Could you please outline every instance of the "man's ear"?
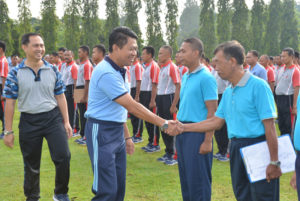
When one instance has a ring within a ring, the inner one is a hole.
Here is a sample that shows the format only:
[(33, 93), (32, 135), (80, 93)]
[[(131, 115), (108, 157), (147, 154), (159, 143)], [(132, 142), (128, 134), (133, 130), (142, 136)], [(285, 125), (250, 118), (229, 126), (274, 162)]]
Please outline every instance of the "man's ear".
[(115, 44), (113, 44), (112, 48), (113, 52), (118, 51), (120, 48)]

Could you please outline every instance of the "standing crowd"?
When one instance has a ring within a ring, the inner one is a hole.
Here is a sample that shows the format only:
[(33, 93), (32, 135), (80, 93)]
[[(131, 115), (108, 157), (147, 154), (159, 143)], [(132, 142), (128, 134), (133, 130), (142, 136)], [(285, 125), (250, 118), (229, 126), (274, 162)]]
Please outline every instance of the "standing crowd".
[[(160, 136), (165, 146), (164, 153), (156, 160), (167, 165), (178, 165), (183, 201), (197, 200), (206, 201), (211, 200), (212, 165), (214, 157), (220, 161), (230, 163), (232, 185), (235, 198), (239, 201), (279, 200), (279, 179), (281, 175), (280, 162), (278, 158), (278, 145), (275, 121), (277, 121), (281, 136), (288, 133), (295, 142), (295, 149), (300, 151), (300, 124), (296, 119), (299, 88), (300, 84), (300, 62), (299, 53), (290, 48), (284, 48), (280, 54), (275, 56), (261, 55), (254, 49), (246, 54), (242, 45), (236, 41), (229, 41), (218, 45), (211, 60), (205, 56), (202, 40), (195, 38), (185, 39), (177, 53), (168, 44), (160, 47), (156, 61), (153, 46), (145, 46), (139, 55), (137, 43), (137, 35), (127, 27), (117, 27), (110, 33), (108, 54), (103, 44), (94, 46), (91, 53), (89, 46), (81, 45), (78, 50), (78, 60), (76, 60), (73, 51), (62, 47), (58, 51), (44, 56), (45, 49), (42, 37), (34, 32), (22, 36), (22, 47), (27, 58), (21, 59), (16, 55), (5, 58), (6, 43), (0, 40), (0, 87), (3, 92), (1, 99), (0, 116), (2, 123), (4, 143), (13, 148), (14, 137), (12, 128), (15, 104), (18, 98), (18, 109), (21, 113), (19, 128), (20, 145), (24, 163), (24, 193), (28, 201), (35, 201), (40, 199), (39, 181), (41, 152), (44, 137), (47, 141), (56, 172), (53, 201), (69, 201), (68, 192), (71, 154), (68, 145), (68, 138), (80, 136), (75, 142), (87, 147), (94, 175), (92, 189), (95, 196), (91, 200), (104, 201), (124, 200), (126, 173), (126, 153), (134, 154), (134, 144), (142, 142), (146, 139), (142, 132), (147, 130), (147, 145), (141, 148), (147, 154), (161, 151)], [(240, 152), (240, 148), (266, 140), (269, 148), (270, 162), (266, 170), (266, 179), (255, 183), (250, 183)], [(297, 154), (296, 171), (290, 184), (300, 192), (300, 155)], [(214, 134), (219, 151), (213, 156), (212, 147)], [(127, 127), (128, 116), (132, 125), (132, 134)], [(173, 62), (172, 55), (176, 55)]]

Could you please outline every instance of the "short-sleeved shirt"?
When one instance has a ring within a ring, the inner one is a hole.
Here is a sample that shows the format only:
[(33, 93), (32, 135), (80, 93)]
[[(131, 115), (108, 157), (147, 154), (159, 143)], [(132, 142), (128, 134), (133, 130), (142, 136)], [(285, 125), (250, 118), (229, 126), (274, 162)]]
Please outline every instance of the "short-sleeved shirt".
[(220, 77), (215, 69), (213, 69), (211, 73), (212, 73), (212, 74), (215, 78), (217, 82), (218, 92), (218, 94), (223, 94), (225, 90), (228, 86), (229, 85), (229, 81), (225, 80), (224, 80)]
[(246, 72), (242, 78), (235, 87), (229, 86), (224, 92), (216, 113), (215, 115), (220, 118), (225, 119), (227, 125), (228, 133), (228, 138), (254, 138), (259, 137), (265, 134), (265, 129), (262, 121), (266, 119), (276, 118), (277, 116), (275, 108), (275, 103), (273, 95), (269, 86), (264, 80), (260, 79), (252, 75), (248, 72)]
[(180, 75), (180, 79), (182, 79), (182, 77), (185, 73), (189, 71), (187, 67), (182, 65), (179, 65), (178, 67)]
[(184, 74), (182, 80), (180, 94), (180, 103), (179, 110), (177, 116), (178, 120), (184, 122), (199, 122), (207, 119), (207, 109), (205, 103), (207, 101), (214, 100), (218, 100), (217, 88), (217, 84), (215, 79), (211, 73), (202, 65), (193, 71), (194, 72)]
[(67, 64), (66, 63), (65, 61), (61, 61), (58, 66), (58, 70), (61, 71), (62, 66)]
[(3, 92), (3, 96), (7, 98), (14, 99), (18, 99), (18, 108), (20, 112), (24, 112), (34, 114), (43, 112), (47, 112), (51, 110), (57, 106), (57, 102), (54, 95), (59, 95), (65, 92), (65, 86), (61, 78), (61, 74), (57, 70), (57, 69), (47, 62), (43, 60), (44, 64), (38, 71), (37, 74), (29, 67), (25, 66), (24, 61), (17, 67), (12, 69), (7, 78)]
[(279, 80), (277, 79), (281, 77), (284, 70), (285, 65), (284, 64), (280, 66), (276, 66), (275, 71), (275, 86), (277, 86), (278, 81)]
[(11, 64), (9, 64), (8, 72), (9, 72), (14, 68), (18, 66), (19, 65), (14, 66)]
[[(300, 151), (300, 118), (297, 118), (295, 126), (294, 137), (294, 145), (296, 150), (299, 151)], [(300, 114), (300, 96), (298, 96), (297, 103), (297, 114)]]
[(127, 110), (122, 106), (114, 101), (129, 92), (129, 84), (125, 80), (126, 71), (124, 67), (120, 67), (116, 64), (107, 56), (106, 56), (104, 60), (100, 62), (94, 70), (91, 78), (89, 87), (88, 104), (88, 108), (85, 114), (85, 118), (92, 118), (105, 121), (110, 121), (122, 123), (126, 122), (127, 118)]
[(72, 62), (62, 66), (61, 72), (62, 76), (62, 81), (63, 79), (64, 83), (66, 86), (75, 84), (74, 81), (75, 80), (77, 80), (78, 68), (75, 62), (76, 61), (72, 61)]
[(287, 67), (285, 66), (282, 70), (280, 76), (278, 76), (276, 89), (275, 90), (276, 95), (290, 95), (294, 94), (294, 88), (298, 86), (300, 86), (300, 75), (299, 70), (295, 65), (291, 65), (293, 66)]
[(275, 74), (273, 68), (270, 66), (269, 66), (266, 68), (267, 72), (267, 80), (269, 83), (274, 82), (275, 82)]
[(142, 76), (141, 87), (140, 91), (152, 91), (152, 85), (153, 83), (158, 84), (158, 81), (160, 69), (157, 63), (154, 60), (147, 64), (144, 64), (144, 71)]
[(89, 81), (91, 78), (92, 73), (93, 69), (93, 67), (89, 60), (88, 60), (81, 62), (78, 68), (78, 73), (76, 86), (83, 86), (85, 85), (85, 81)]
[(180, 77), (178, 67), (170, 60), (165, 64), (161, 66), (159, 76), (158, 88), (157, 95), (164, 95), (171, 94), (175, 93), (176, 88), (175, 84), (181, 83), (180, 82)]
[(256, 76), (261, 78), (262, 79), (266, 80), (267, 82), (267, 72), (263, 66), (261, 64), (257, 63), (256, 64), (251, 70), (251, 66), (249, 69), (252, 74)]
[(131, 82), (130, 86), (131, 88), (135, 88), (136, 86), (136, 81), (140, 81), (142, 80), (143, 68), (141, 64), (137, 61), (132, 65), (131, 65), (129, 69), (130, 73), (130, 82)]
[(5, 56), (1, 56), (3, 57), (0, 57), (0, 83), (2, 86), (2, 78), (6, 78), (8, 75), (8, 71), (9, 67), (8, 62)]

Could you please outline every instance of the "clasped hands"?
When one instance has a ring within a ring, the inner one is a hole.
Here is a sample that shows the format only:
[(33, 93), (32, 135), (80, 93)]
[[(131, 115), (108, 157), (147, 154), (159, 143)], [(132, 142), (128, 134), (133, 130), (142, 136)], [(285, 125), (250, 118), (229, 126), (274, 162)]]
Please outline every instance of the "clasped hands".
[(168, 120), (168, 127), (165, 131), (164, 129), (164, 132), (171, 136), (175, 136), (181, 134), (184, 130), (183, 124), (177, 120)]

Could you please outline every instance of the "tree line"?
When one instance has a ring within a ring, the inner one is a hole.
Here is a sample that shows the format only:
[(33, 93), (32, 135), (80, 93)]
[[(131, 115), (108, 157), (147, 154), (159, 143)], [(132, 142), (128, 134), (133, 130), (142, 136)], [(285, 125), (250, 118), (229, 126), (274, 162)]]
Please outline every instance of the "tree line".
[[(127, 26), (134, 30), (139, 37), (138, 44), (140, 49), (143, 45), (152, 45), (157, 51), (160, 46), (168, 44), (176, 51), (184, 38), (195, 36), (200, 38), (204, 43), (206, 55), (211, 58), (215, 46), (219, 43), (230, 40), (238, 40), (247, 50), (254, 49), (270, 55), (277, 55), (283, 47), (290, 47), (299, 50), (299, 32), (300, 6), (296, 5), (295, 0), (271, 0), (268, 5), (262, 0), (253, 0), (251, 11), (244, 0), (200, 0), (186, 0), (184, 9), (180, 17), (179, 23), (177, 22), (178, 12), (178, 0), (164, 0), (165, 8), (162, 8), (162, 1), (158, 0), (106, 0), (106, 19), (99, 19), (98, 14), (99, 7), (98, 0), (64, 0), (64, 15), (60, 20), (56, 14), (56, 0), (42, 0), (40, 10), (42, 19), (32, 18), (29, 8), (30, 0), (18, 0), (18, 19), (14, 20), (9, 18), (7, 5), (5, 0), (0, 0), (0, 39), (7, 43), (7, 54), (18, 54), (23, 56), (20, 46), (20, 37), (25, 33), (33, 31), (39, 33), (43, 36), (47, 54), (56, 51), (60, 46), (65, 46), (77, 54), (77, 50), (80, 45), (87, 45), (92, 48), (95, 44), (103, 43), (108, 47), (108, 35), (114, 27), (121, 25)], [(141, 11), (143, 2), (145, 4), (146, 26), (146, 37), (143, 41), (137, 14)], [(162, 29), (162, 17), (165, 21), (166, 32), (164, 37)], [(162, 15), (162, 10), (167, 11)]]

